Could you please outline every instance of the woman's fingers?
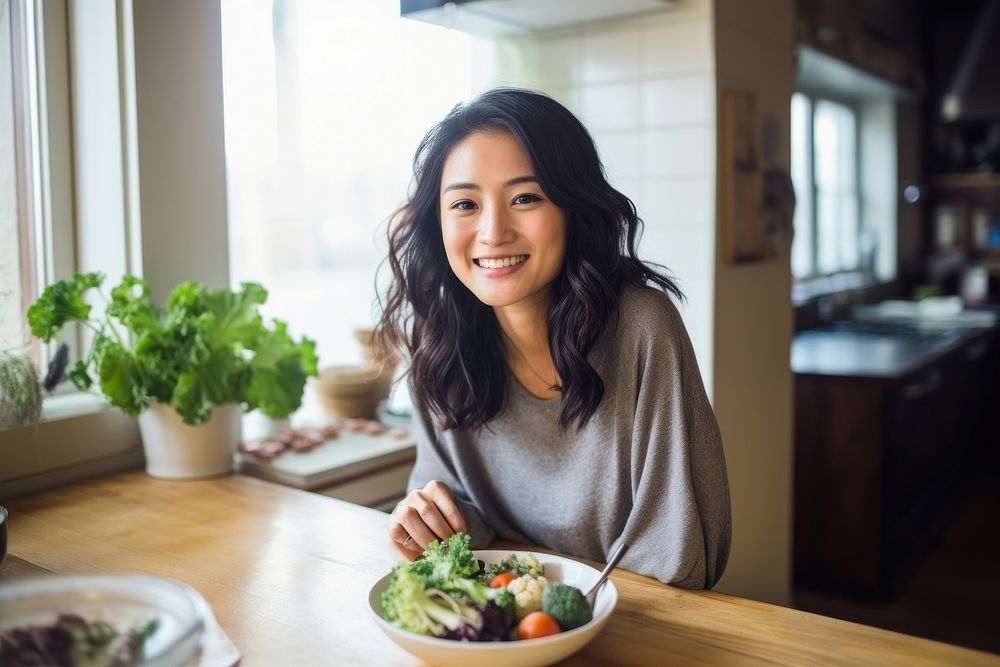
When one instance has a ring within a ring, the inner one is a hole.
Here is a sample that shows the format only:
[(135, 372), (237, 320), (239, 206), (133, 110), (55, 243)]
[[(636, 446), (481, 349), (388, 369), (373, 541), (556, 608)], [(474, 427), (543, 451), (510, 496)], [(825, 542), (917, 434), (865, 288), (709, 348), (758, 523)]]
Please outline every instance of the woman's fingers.
[(467, 528), (463, 517), (447, 485), (442, 482), (435, 480), (429, 483), (425, 486), (424, 491), (429, 494), (431, 499), (437, 507), (440, 513), (447, 522), (450, 528), (449, 537), (451, 533), (458, 532), (467, 532)]
[(400, 505), (397, 510), (397, 516), (400, 523), (406, 532), (416, 544), (408, 543), (407, 547), (419, 546), (420, 549), (426, 549), (427, 545), (432, 541), (439, 538), (427, 525), (420, 512), (413, 505)]
[(439, 481), (432, 481), (422, 489), (412, 492), (394, 510), (390, 527), (390, 538), (405, 549), (422, 551), (435, 539), (445, 541), (455, 532), (464, 531), (466, 527), (465, 521), (447, 486)]
[[(391, 540), (401, 546), (406, 543), (407, 548), (413, 545), (413, 540), (400, 522), (397, 513), (402, 505), (395, 508), (390, 516), (389, 527), (389, 535)], [(406, 538), (410, 538), (408, 543)]]

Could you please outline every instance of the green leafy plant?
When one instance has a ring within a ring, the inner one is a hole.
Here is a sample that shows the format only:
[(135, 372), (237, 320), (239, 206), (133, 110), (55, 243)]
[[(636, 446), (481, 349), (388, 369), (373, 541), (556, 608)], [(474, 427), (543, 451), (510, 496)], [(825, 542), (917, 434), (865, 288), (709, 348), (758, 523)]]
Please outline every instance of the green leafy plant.
[(103, 320), (90, 319), (91, 307), (83, 298), (87, 291), (100, 288), (105, 278), (101, 273), (87, 273), (49, 286), (27, 313), (32, 333), (46, 342), (52, 339), (67, 322), (80, 322), (95, 334), (88, 354), (70, 369), (68, 376), (79, 389), (90, 390), (95, 383), (110, 403), (130, 415), (137, 415), (152, 401), (172, 406), (184, 422), (195, 426), (208, 420), (213, 406), (241, 402), (247, 411), (256, 409), (273, 418), (285, 417), (300, 406), (306, 378), (317, 374), (315, 342), (305, 337), (296, 342), (287, 332), (287, 324), (275, 318), (268, 328), (257, 309), (267, 299), (267, 291), (257, 283), (243, 282), (240, 290), (210, 289), (196, 282), (185, 282), (175, 288), (162, 308), (151, 303), (149, 285), (139, 277), (127, 276), (110, 293)]

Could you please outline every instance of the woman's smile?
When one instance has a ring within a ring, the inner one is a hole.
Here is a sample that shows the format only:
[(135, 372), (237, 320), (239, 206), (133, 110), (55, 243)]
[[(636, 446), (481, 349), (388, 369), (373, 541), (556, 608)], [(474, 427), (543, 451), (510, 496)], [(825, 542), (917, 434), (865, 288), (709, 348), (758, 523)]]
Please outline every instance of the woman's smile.
[(491, 277), (499, 277), (509, 275), (521, 268), (528, 259), (530, 255), (524, 254), (519, 255), (515, 255), (483, 257), (474, 258), (473, 262), (479, 269), (482, 274)]

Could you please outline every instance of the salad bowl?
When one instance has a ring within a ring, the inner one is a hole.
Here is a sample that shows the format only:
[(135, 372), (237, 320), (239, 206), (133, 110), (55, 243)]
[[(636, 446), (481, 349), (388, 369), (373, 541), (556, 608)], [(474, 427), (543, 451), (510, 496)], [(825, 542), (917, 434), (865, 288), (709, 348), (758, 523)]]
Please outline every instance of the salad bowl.
[[(549, 636), (532, 639), (496, 642), (472, 642), (438, 638), (407, 631), (385, 619), (380, 600), (381, 594), (389, 585), (391, 575), (387, 574), (374, 585), (369, 594), (369, 610), (375, 622), (388, 637), (407, 652), (430, 663), (444, 667), (533, 667), (550, 664), (566, 658), (582, 648), (600, 632), (607, 622), (618, 601), (618, 591), (609, 579), (599, 591), (594, 603), (592, 620), (581, 627)], [(540, 553), (534, 553), (545, 568), (545, 577), (550, 582), (559, 582), (576, 587), (585, 592), (600, 578), (599, 570), (571, 559)], [(506, 550), (475, 550), (474, 555), (488, 565), (500, 562), (511, 553), (522, 556), (532, 553)]]

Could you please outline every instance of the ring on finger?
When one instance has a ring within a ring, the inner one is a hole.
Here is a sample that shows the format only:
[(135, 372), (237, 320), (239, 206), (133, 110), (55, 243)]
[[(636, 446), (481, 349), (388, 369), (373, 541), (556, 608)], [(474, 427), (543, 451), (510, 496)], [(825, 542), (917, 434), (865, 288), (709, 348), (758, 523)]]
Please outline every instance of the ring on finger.
[(412, 536), (408, 535), (407, 536), (406, 538), (401, 544), (402, 547), (406, 548), (409, 543), (413, 540)]

